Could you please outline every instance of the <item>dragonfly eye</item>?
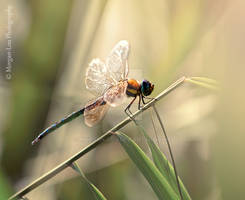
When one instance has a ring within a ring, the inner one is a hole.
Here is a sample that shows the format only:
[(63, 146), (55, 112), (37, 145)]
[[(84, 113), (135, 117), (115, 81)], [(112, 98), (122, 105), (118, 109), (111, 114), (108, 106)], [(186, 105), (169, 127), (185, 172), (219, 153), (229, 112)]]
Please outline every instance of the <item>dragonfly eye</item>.
[(153, 84), (150, 82), (146, 80), (143, 80), (141, 84), (141, 93), (145, 96), (147, 96), (151, 94), (154, 88), (154, 84)]

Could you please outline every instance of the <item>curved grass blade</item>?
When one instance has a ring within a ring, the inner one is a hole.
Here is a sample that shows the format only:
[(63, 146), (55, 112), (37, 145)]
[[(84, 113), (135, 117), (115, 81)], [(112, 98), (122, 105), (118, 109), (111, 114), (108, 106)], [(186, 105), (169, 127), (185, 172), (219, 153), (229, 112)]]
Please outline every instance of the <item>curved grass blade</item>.
[(89, 181), (81, 170), (77, 163), (75, 162), (71, 164), (71, 168), (75, 170), (76, 172), (80, 174), (81, 177), (88, 187), (93, 194), (94, 198), (97, 200), (106, 200), (105, 196), (101, 193), (97, 187)]
[(120, 143), (131, 159), (135, 164), (147, 180), (158, 197), (159, 199), (163, 199), (174, 200), (179, 199), (177, 195), (170, 185), (168, 181), (166, 179), (157, 168), (154, 164), (146, 155), (134, 141), (124, 134), (120, 133), (116, 133), (117, 138), (118, 138)]
[[(158, 146), (160, 147), (160, 143), (158, 137), (155, 125), (153, 117), (153, 113), (152, 109), (150, 109), (151, 111), (151, 122), (153, 126), (154, 134), (155, 132), (155, 138), (156, 136)], [(145, 133), (146, 133), (146, 132), (145, 131)]]
[(181, 190), (178, 176), (177, 169), (175, 163), (174, 157), (172, 152), (170, 143), (163, 124), (159, 114), (156, 108), (155, 109), (155, 104), (153, 104), (153, 108), (155, 112), (159, 122), (165, 138), (168, 148), (172, 162), (174, 171), (175, 173), (176, 181), (178, 188), (178, 189), (181, 199), (183, 199), (182, 190)]
[[(137, 126), (139, 129), (143, 134), (146, 139), (148, 145), (151, 151), (153, 160), (154, 163), (163, 176), (167, 179), (171, 186), (177, 194), (179, 194), (178, 185), (177, 187), (176, 181), (176, 177), (175, 172), (173, 167), (169, 162), (165, 156), (161, 151), (159, 148), (148, 135), (145, 130), (141, 125), (137, 124)], [(178, 177), (180, 186), (184, 200), (190, 200), (191, 198), (183, 183), (180, 178), (181, 177)]]

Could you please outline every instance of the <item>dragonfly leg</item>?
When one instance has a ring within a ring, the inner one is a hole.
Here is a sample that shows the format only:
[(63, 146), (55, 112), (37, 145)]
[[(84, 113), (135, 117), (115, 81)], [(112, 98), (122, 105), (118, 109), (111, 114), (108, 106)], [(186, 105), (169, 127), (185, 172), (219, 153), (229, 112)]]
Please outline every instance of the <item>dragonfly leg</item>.
[(132, 116), (132, 112), (130, 110), (131, 105), (132, 105), (135, 100), (137, 96), (135, 97), (134, 98), (130, 103), (125, 109), (124, 112), (132, 119), (133, 119)]
[(142, 109), (141, 108), (141, 98), (142, 100), (141, 94), (139, 97), (138, 110)]
[[(148, 97), (141, 95), (142, 100), (143, 104), (146, 104), (150, 102), (150, 101), (156, 99), (154, 98)], [(144, 99), (149, 99), (149, 101), (145, 102)]]
[(130, 117), (132, 120), (132, 112), (128, 109), (126, 108), (124, 111), (128, 117)]

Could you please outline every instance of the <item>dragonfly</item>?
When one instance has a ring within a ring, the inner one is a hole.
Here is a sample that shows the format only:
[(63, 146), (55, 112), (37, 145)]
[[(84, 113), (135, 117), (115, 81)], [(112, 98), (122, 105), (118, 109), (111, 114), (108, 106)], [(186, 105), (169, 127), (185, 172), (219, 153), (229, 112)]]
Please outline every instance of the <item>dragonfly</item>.
[(141, 103), (146, 104), (145, 99), (153, 99), (148, 97), (152, 92), (154, 88), (154, 84), (147, 80), (143, 80), (141, 83), (137, 80), (128, 78), (129, 68), (128, 63), (128, 59), (130, 47), (128, 41), (122, 40), (117, 43), (108, 56), (104, 62), (98, 58), (93, 59), (90, 63), (86, 71), (85, 79), (85, 83), (86, 87), (90, 92), (96, 96), (95, 100), (89, 102), (81, 109), (72, 113), (49, 127), (42, 132), (32, 141), (32, 145), (38, 142), (47, 135), (60, 127), (65, 124), (71, 121), (81, 115), (85, 116), (84, 117), (85, 124), (90, 127), (95, 125), (102, 120), (107, 111), (109, 107), (115, 107), (121, 105), (124, 101), (126, 96), (133, 98), (124, 111), (130, 117), (132, 116), (132, 112), (130, 110), (131, 106), (138, 96), (139, 100), (138, 107), (139, 110), (141, 107)]

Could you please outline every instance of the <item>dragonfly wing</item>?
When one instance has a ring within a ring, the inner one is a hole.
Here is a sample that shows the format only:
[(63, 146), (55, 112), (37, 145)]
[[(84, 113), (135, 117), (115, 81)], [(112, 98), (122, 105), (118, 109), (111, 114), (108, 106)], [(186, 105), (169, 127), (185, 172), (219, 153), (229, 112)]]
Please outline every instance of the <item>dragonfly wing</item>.
[(109, 55), (106, 60), (106, 64), (107, 68), (110, 73), (111, 78), (117, 81), (124, 80), (127, 78), (128, 74), (128, 60), (127, 62), (129, 51), (129, 43), (125, 40), (121, 40), (123, 41), (118, 42)]
[(85, 79), (85, 84), (87, 89), (91, 92), (97, 96), (99, 96), (103, 95), (106, 90), (111, 87), (111, 86), (116, 84), (110, 77), (108, 73), (107, 67), (106, 67), (105, 63), (100, 60), (101, 59), (96, 58), (91, 61), (88, 68), (87, 69)]
[(109, 107), (109, 106), (103, 99), (103, 97), (101, 97), (95, 101), (91, 102), (90, 102), (85, 106), (84, 115), (85, 124), (91, 127), (97, 124), (103, 118)]
[(127, 86), (128, 85), (127, 81), (119, 81), (117, 85), (113, 86), (106, 91), (104, 95), (104, 99), (110, 106), (115, 107), (123, 103), (126, 96), (126, 92)]

